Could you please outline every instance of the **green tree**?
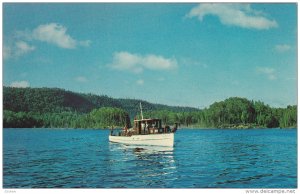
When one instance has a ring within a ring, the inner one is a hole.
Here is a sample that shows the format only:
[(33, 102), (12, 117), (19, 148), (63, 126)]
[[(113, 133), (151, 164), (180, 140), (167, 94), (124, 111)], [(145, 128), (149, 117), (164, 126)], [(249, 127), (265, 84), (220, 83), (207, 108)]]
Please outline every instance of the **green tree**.
[(114, 125), (115, 126), (125, 126), (125, 124), (128, 128), (130, 125), (130, 119), (128, 113), (121, 109), (117, 108), (103, 107), (105, 108), (96, 109), (94, 110), (89, 114), (91, 119), (93, 123), (93, 127), (97, 128), (101, 128), (110, 126)]

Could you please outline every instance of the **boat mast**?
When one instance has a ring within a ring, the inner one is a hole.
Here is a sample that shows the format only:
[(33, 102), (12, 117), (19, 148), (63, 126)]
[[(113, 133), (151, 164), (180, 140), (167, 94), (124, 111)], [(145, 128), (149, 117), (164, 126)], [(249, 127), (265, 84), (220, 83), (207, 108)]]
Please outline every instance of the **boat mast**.
[(140, 101), (140, 105), (141, 115), (142, 121), (143, 119), (142, 106)]

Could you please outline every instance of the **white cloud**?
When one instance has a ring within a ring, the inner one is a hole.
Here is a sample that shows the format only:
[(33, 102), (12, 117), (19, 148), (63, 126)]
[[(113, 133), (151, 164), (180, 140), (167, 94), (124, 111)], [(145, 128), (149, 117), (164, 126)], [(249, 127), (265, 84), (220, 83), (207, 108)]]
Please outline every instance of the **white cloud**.
[(11, 58), (18, 57), (33, 51), (35, 50), (35, 47), (28, 44), (27, 42), (23, 41), (18, 41), (8, 46), (6, 45), (3, 46), (3, 59), (5, 60)]
[(197, 17), (201, 22), (206, 15), (212, 15), (217, 16), (222, 24), (232, 26), (236, 26), (244, 28), (249, 28), (256, 29), (260, 30), (273, 28), (278, 26), (277, 21), (269, 19), (264, 16), (265, 14), (261, 11), (253, 10), (249, 4), (233, 4), (225, 3), (213, 4), (203, 3), (205, 4), (200, 4), (192, 9), (187, 15), (188, 18)]
[(16, 38), (23, 40), (31, 41), (36, 40), (43, 42), (45, 42), (56, 45), (56, 46), (67, 49), (74, 49), (79, 46), (81, 46), (88, 47), (92, 41), (88, 40), (84, 40), (84, 41), (77, 40), (70, 36), (67, 32), (67, 28), (64, 26), (57, 23), (50, 23), (48, 24), (44, 24), (40, 25), (31, 31), (32, 30), (17, 31), (16, 34)]
[(118, 53), (114, 53), (113, 59), (113, 63), (110, 66), (115, 69), (122, 70), (130, 70), (135, 72), (138, 73), (144, 70), (143, 69), (142, 67), (139, 67), (140, 60), (140, 56), (126, 52), (116, 52)]
[(25, 88), (30, 86), (29, 82), (27, 81), (16, 81), (14, 82), (13, 82), (9, 85), (12, 87), (21, 88)]
[(56, 23), (49, 23), (51, 24), (47, 24), (41, 25), (34, 29), (32, 33), (32, 37), (37, 40), (44, 42), (50, 43), (58, 46), (62, 48), (72, 49), (77, 47), (77, 41), (71, 37), (71, 36), (66, 33), (67, 32), (67, 28), (63, 26)]
[(82, 82), (83, 83), (88, 81), (89, 80), (85, 77), (83, 76), (79, 76), (74, 79), (78, 82)]
[(145, 68), (151, 69), (154, 70), (164, 70), (171, 69), (177, 66), (177, 64), (176, 60), (172, 59), (168, 59), (161, 56), (152, 55), (148, 55), (142, 58), (141, 59), (141, 64), (143, 64)]
[(78, 45), (86, 47), (89, 47), (91, 43), (91, 41), (90, 40), (86, 40), (84, 41), (80, 41), (79, 40)]
[(276, 51), (281, 53), (289, 51), (291, 48), (291, 46), (286, 44), (278, 44), (280, 45), (276, 45), (275, 48)]
[(18, 57), (33, 51), (37, 48), (29, 44), (33, 44), (37, 41), (45, 42), (51, 44), (55, 45), (61, 48), (70, 49), (74, 49), (80, 46), (87, 47), (91, 44), (91, 40), (76, 40), (70, 36), (67, 32), (67, 28), (66, 27), (56, 23), (52, 23), (48, 24), (39, 25), (39, 26), (32, 30), (16, 31), (12, 42), (10, 45), (3, 45), (3, 56), (4, 60), (9, 58)]
[(139, 79), (139, 81), (138, 79), (136, 83), (139, 85), (143, 85), (144, 84), (144, 80), (143, 79)]
[(34, 46), (31, 46), (27, 43), (23, 41), (19, 41), (15, 43), (16, 46), (15, 51), (15, 55), (19, 56), (30, 52), (36, 49), (35, 48)]
[(113, 60), (112, 64), (107, 65), (114, 69), (121, 70), (125, 70), (130, 71), (136, 73), (140, 73), (144, 71), (144, 69), (155, 70), (170, 70), (176, 68), (178, 65), (176, 59), (170, 58), (165, 58), (162, 56), (155, 55), (151, 54), (144, 56), (138, 54), (134, 54), (127, 52), (122, 51), (124, 52), (118, 52), (114, 53)]
[(277, 79), (276, 72), (276, 70), (272, 68), (266, 67), (257, 67), (256, 70), (257, 72), (266, 76), (268, 76), (266, 77), (270, 80), (274, 80)]

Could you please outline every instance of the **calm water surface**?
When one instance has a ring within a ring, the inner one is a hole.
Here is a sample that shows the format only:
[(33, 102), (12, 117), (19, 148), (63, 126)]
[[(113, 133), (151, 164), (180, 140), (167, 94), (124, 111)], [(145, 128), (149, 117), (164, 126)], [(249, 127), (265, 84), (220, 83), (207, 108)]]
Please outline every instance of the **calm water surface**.
[(297, 129), (291, 129), (217, 130), (194, 130), (186, 129), (178, 130), (175, 136), (175, 149), (162, 149), (158, 147), (149, 147), (137, 148), (133, 146), (127, 146), (108, 142), (108, 135), (109, 131), (101, 130), (61, 129), (4, 129), (3, 134), (3, 188), (124, 188), (261, 188), (297, 188)]

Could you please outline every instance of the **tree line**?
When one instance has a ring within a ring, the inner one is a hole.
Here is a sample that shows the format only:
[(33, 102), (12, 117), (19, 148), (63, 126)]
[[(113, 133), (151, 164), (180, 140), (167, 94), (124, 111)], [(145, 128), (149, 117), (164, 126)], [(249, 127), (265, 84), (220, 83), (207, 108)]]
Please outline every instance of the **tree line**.
[[(158, 110), (145, 110), (144, 114), (144, 118), (161, 118), (164, 125), (171, 125), (175, 123), (179, 123), (184, 126), (190, 127), (209, 128), (275, 128), (280, 127), (282, 128), (297, 127), (297, 106), (288, 106), (285, 108), (273, 108), (260, 101), (250, 101), (245, 98), (233, 97), (220, 102), (216, 102), (203, 110), (187, 111), (182, 111), (180, 112), (166, 109)], [(10, 110), (4, 110), (3, 119), (3, 124), (5, 128), (27, 128), (36, 127), (59, 128), (104, 128), (112, 126), (131, 126), (133, 118), (141, 118), (137, 111), (135, 111), (135, 116), (130, 118), (130, 114), (125, 110), (121, 108), (107, 107), (93, 109), (89, 113), (74, 111), (48, 112), (41, 113), (32, 111), (21, 111), (17, 112)]]
[(146, 112), (144, 116), (155, 118), (153, 117), (161, 118), (164, 123), (170, 125), (177, 122), (185, 126), (191, 126), (203, 128), (275, 128), (280, 127), (282, 128), (297, 127), (297, 106), (288, 106), (285, 108), (272, 108), (260, 101), (250, 101), (246, 98), (232, 97), (223, 101), (214, 103), (207, 108), (198, 111), (186, 112), (174, 112), (165, 110), (157, 111)]
[(99, 109), (95, 109), (89, 113), (68, 112), (52, 113), (45, 113), (41, 114), (33, 112), (16, 112), (5, 110), (3, 112), (3, 127), (6, 128), (95, 128), (93, 129), (106, 128), (112, 126), (130, 126), (130, 119), (128, 113), (121, 109), (108, 107), (104, 107)]
[(139, 103), (142, 102), (144, 109), (149, 111), (166, 110), (177, 112), (186, 112), (200, 110), (195, 108), (187, 107), (169, 106), (160, 104), (150, 103), (142, 100), (134, 99), (117, 99), (109, 97), (105, 95), (99, 95), (78, 93), (69, 91), (63, 89), (55, 88), (23, 88), (3, 87), (3, 109), (15, 112), (30, 112), (44, 114), (52, 113), (73, 112), (82, 113), (86, 114), (90, 112), (95, 109), (106, 107), (119, 108), (124, 110), (128, 113), (131, 118), (139, 111)]

